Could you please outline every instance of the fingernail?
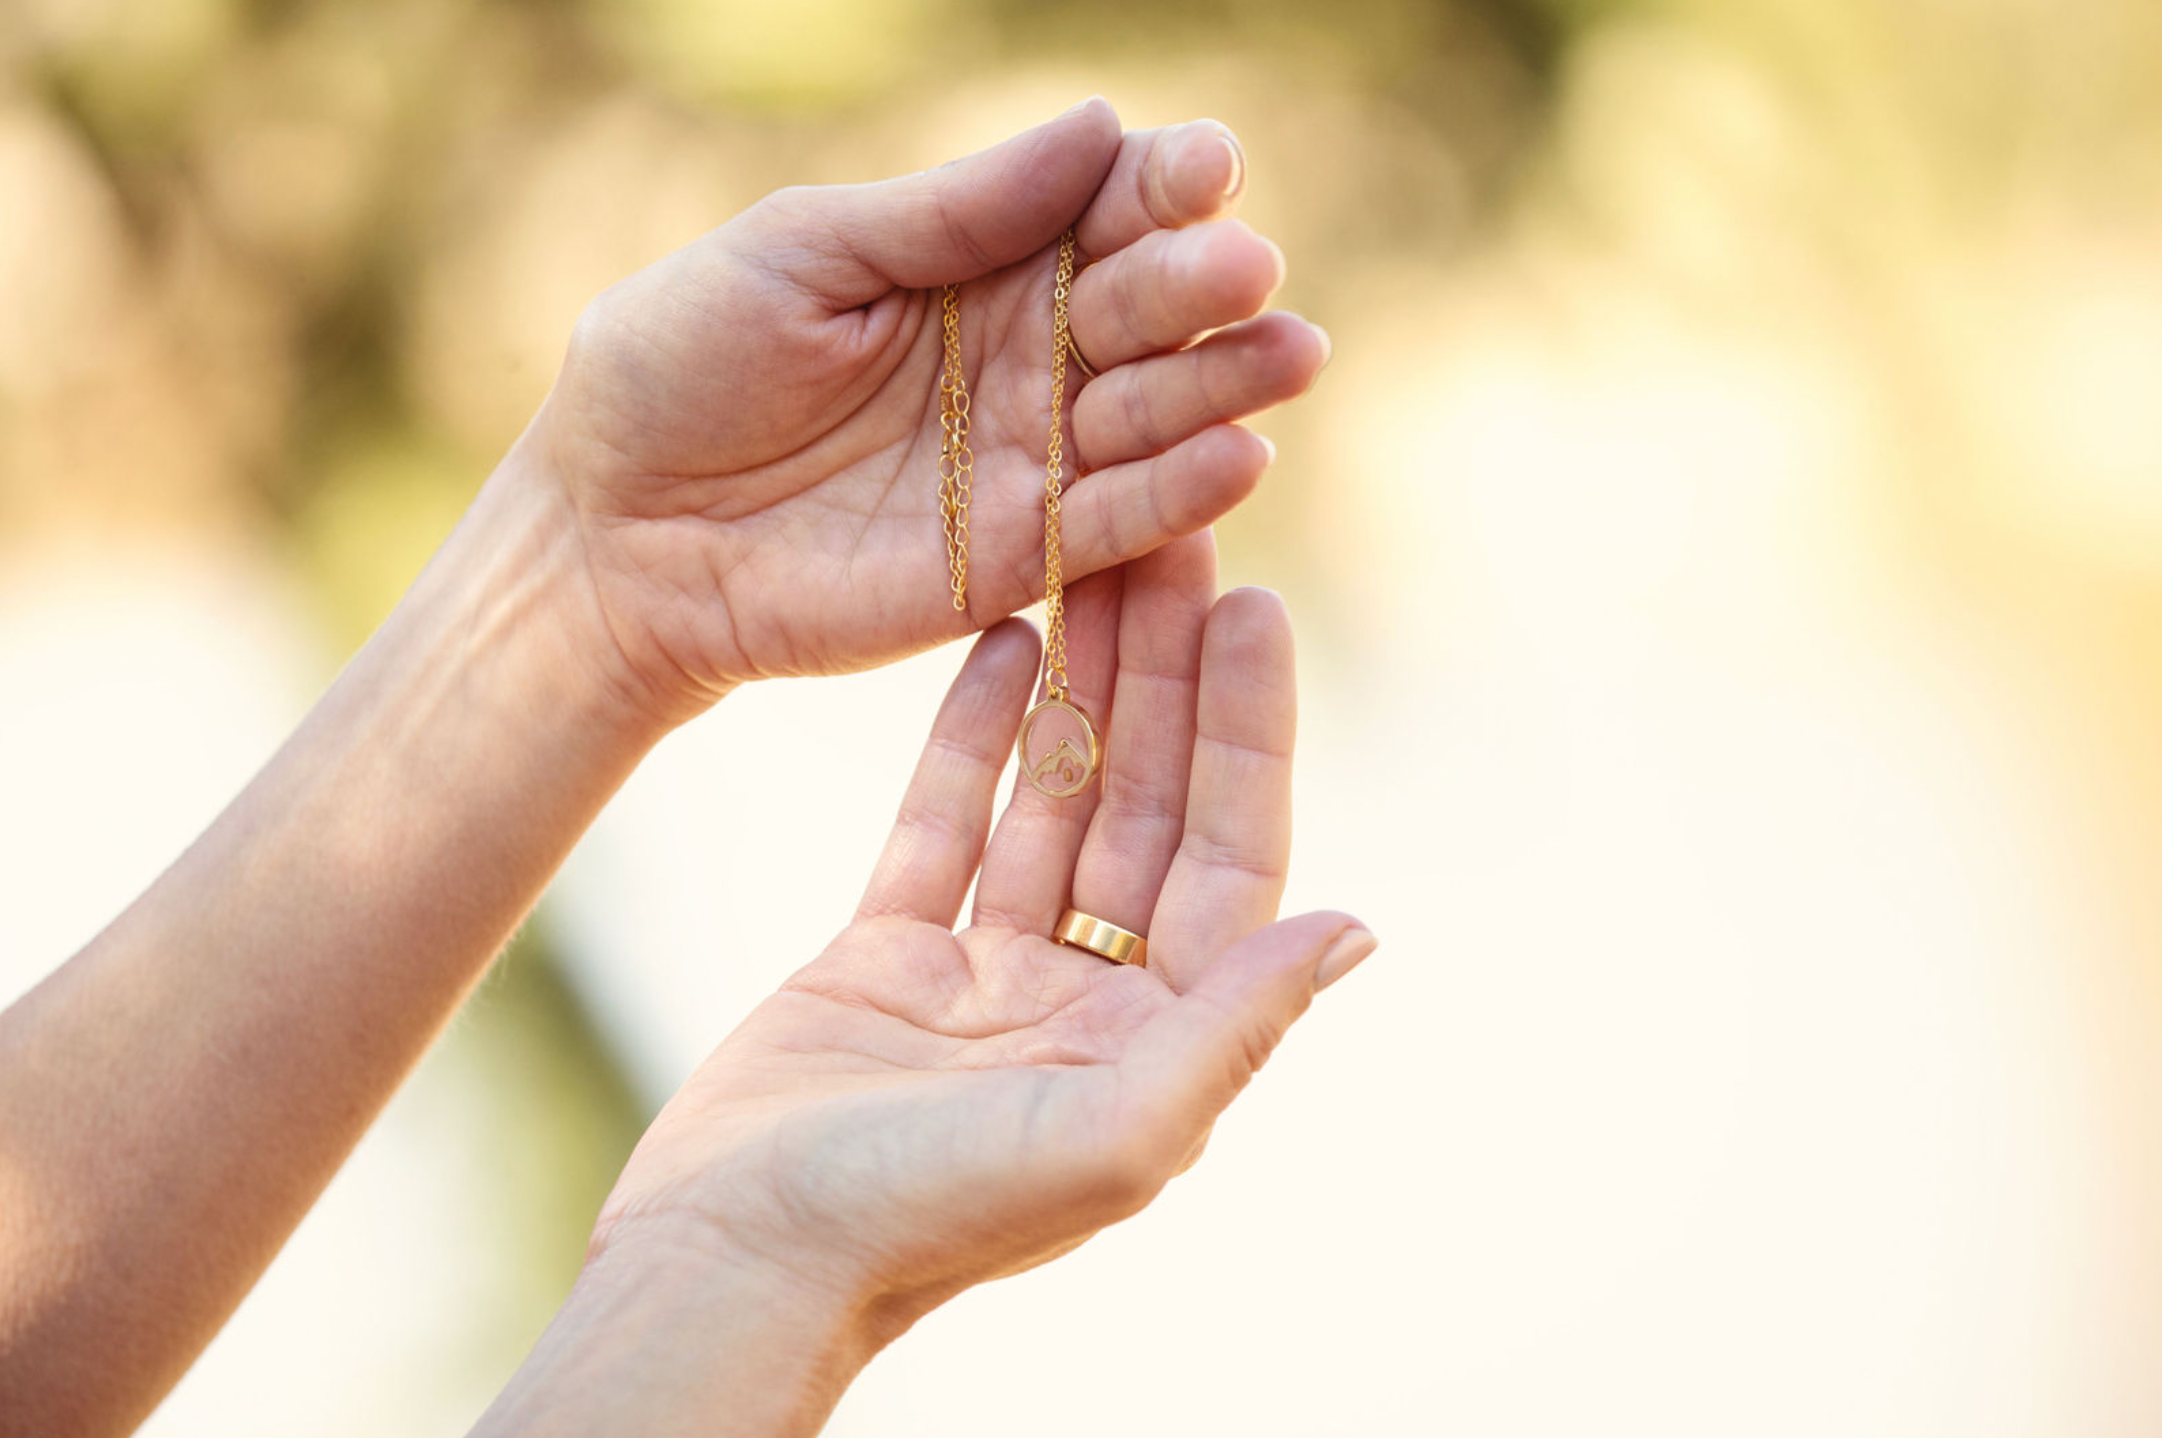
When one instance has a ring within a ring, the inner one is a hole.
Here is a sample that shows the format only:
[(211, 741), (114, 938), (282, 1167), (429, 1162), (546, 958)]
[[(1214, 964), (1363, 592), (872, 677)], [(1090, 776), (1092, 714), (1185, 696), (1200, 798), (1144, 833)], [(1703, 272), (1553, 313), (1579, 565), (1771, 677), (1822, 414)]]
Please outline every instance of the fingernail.
[(1229, 171), (1222, 193), (1226, 201), (1236, 198), (1243, 190), (1246, 177), (1246, 167), (1242, 149), (1234, 137), (1225, 132), (1217, 135), (1217, 140), (1229, 157)]
[(1262, 239), (1272, 255), (1275, 263), (1275, 283), (1280, 287), (1288, 275), (1288, 262), (1282, 249), (1273, 241), (1264, 236)]
[(1103, 98), (1100, 94), (1093, 94), (1063, 112), (1057, 118), (1062, 119), (1080, 112), (1090, 105)]
[(1374, 952), (1378, 945), (1378, 938), (1364, 926), (1354, 925), (1339, 937), (1320, 963), (1315, 974), (1314, 992), (1319, 993), (1341, 978)]
[(1277, 456), (1277, 446), (1268, 436), (1257, 433), (1255, 437), (1260, 440), (1266, 451), (1266, 464), (1273, 464)]
[(1333, 342), (1329, 333), (1326, 329), (1318, 325), (1311, 325), (1321, 342), (1324, 355), (1323, 366), (1325, 367), (1333, 356)]

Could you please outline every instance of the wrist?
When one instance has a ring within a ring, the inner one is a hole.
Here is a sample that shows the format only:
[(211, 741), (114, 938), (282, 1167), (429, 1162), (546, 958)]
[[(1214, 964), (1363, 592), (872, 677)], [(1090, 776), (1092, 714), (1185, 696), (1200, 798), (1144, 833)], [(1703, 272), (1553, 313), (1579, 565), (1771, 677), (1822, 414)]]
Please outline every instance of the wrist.
[[(727, 692), (715, 689), (692, 698), (658, 685), (637, 661), (601, 601), (586, 549), (585, 519), (538, 423), (511, 447), (476, 496), (429, 571), (440, 566), (471, 631), (511, 650), (509, 671), (536, 689), (535, 699), (576, 718), (585, 742), (640, 755)], [(422, 598), (427, 574), (414, 595)]]
[(694, 1430), (720, 1438), (769, 1438), (816, 1434), (856, 1374), (898, 1332), (881, 1323), (876, 1305), (781, 1266), (695, 1240), (689, 1243), (613, 1243), (595, 1253), (537, 1346), (473, 1432), (495, 1438), (607, 1432), (630, 1437)]

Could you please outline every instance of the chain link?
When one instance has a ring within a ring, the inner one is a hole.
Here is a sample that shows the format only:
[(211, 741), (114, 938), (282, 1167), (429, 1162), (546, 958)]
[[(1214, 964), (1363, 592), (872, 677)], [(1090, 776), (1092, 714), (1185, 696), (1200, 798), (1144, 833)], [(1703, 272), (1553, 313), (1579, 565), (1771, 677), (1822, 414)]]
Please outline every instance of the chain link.
[(959, 612), (967, 609), (969, 514), (972, 497), (973, 457), (969, 441), (970, 397), (962, 365), (959, 322), (959, 299), (957, 286), (945, 285), (942, 300), (944, 363), (940, 381), (941, 446), (938, 471), (940, 507), (946, 540), (953, 607)]
[[(1049, 698), (1065, 701), (1068, 695), (1061, 539), (1061, 506), (1064, 471), (1064, 412), (1068, 357), (1072, 345), (1069, 308), (1076, 257), (1076, 237), (1070, 229), (1060, 239), (1054, 289), (1051, 365), (1051, 408), (1045, 474), (1045, 686)], [(940, 379), (940, 415), (939, 500), (948, 553), (951, 591), (955, 610), (965, 610), (973, 457), (969, 442), (970, 399), (961, 358), (958, 287), (947, 284), (942, 294), (943, 366)]]
[(1045, 479), (1046, 646), (1045, 651), (1045, 686), (1050, 699), (1067, 700), (1066, 645), (1064, 616), (1061, 535), (1064, 405), (1068, 354), (1071, 344), (1069, 305), (1075, 264), (1076, 238), (1070, 229), (1060, 239), (1054, 291), (1049, 435)]

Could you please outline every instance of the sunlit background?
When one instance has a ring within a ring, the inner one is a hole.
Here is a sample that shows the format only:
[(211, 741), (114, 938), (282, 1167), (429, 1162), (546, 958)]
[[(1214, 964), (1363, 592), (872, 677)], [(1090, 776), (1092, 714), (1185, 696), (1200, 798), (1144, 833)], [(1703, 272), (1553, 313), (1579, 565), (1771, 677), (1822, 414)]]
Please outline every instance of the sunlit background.
[[(1262, 492), (1221, 529), (1227, 579), (1281, 588), (1300, 622), (1304, 716), (1295, 907), (1348, 906), (1384, 936), (1378, 958), (1318, 1004), (1191, 1173), (1146, 1214), (1051, 1267), (965, 1295), (879, 1358), (833, 1419), (832, 1434), (2149, 1435), (2162, 1430), (2162, 8), (2147, 0), (1345, 0), (1328, 5), (773, 0), (12, 0), (0, 13), (0, 999), (24, 990), (117, 912), (235, 792), (404, 588), (544, 392), (573, 318), (591, 293), (780, 185), (920, 169), (1104, 92), (1132, 127), (1209, 114), (1236, 128), (1251, 160), (1246, 214), (1290, 255), (1285, 302), (1331, 329), (1336, 357), (1309, 401), (1260, 421), (1282, 453)], [(957, 649), (863, 678), (759, 686), (667, 742), (599, 823), (529, 927), (231, 1325), (145, 1431), (158, 1436), (460, 1434), (513, 1369), (574, 1274), (592, 1213), (644, 1119), (739, 1015), (844, 922)], [(868, 701), (913, 717), (860, 747), (851, 714)]]

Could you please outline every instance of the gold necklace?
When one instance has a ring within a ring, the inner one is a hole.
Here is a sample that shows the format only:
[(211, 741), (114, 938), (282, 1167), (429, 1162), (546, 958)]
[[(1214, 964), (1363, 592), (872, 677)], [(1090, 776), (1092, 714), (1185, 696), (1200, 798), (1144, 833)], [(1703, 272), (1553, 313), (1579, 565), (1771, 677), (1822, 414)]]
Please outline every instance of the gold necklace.
[(969, 511), (972, 495), (972, 453), (969, 443), (969, 394), (961, 362), (958, 289), (950, 284), (944, 287), (942, 306), (944, 362), (940, 380), (941, 444), (939, 463), (940, 505), (946, 540), (953, 607), (958, 611), (966, 610)]
[[(1046, 697), (1026, 713), (1016, 745), (1022, 773), (1039, 792), (1055, 799), (1081, 794), (1098, 772), (1102, 761), (1100, 738), (1091, 717), (1070, 698), (1067, 676), (1061, 540), (1061, 508), (1063, 469), (1063, 417), (1068, 355), (1071, 345), (1069, 304), (1076, 257), (1076, 238), (1070, 230), (1060, 240), (1054, 289), (1050, 418), (1045, 473), (1045, 589), (1046, 629), (1043, 682)], [(968, 511), (971, 498), (972, 456), (969, 447), (969, 398), (960, 358), (957, 287), (948, 284), (942, 298), (944, 365), (941, 375), (940, 506), (947, 544), (950, 585), (955, 609), (965, 611), (968, 558)]]

